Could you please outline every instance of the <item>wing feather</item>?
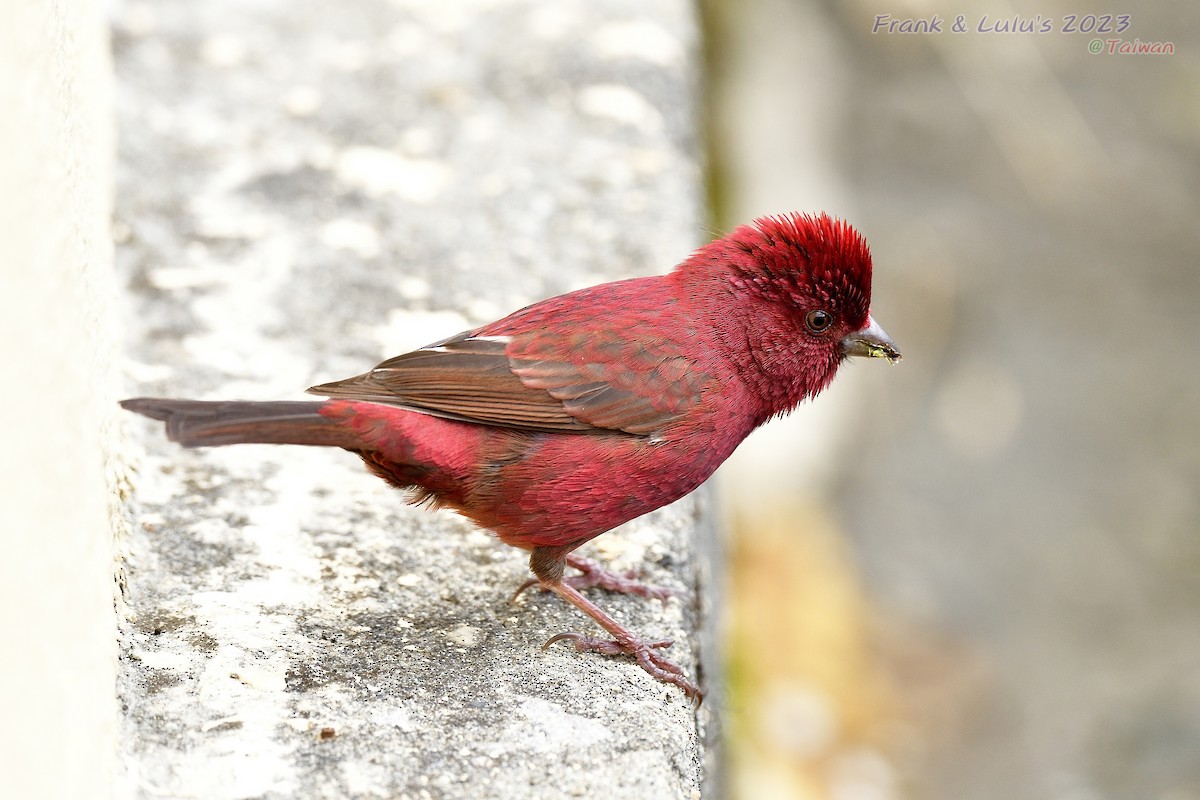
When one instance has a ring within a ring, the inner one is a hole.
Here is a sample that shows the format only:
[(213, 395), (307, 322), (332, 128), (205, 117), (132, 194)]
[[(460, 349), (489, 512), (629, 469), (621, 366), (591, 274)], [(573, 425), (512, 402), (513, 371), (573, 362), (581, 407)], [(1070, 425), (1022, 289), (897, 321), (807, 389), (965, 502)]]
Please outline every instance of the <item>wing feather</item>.
[(623, 432), (647, 436), (681, 417), (698, 399), (709, 378), (688, 368), (691, 363), (666, 341), (631, 338), (628, 331), (602, 331), (558, 337), (543, 330), (507, 336), (477, 336), (467, 332), (385, 361), (366, 374), (310, 388), (309, 392), (335, 398), (386, 404), (456, 420), (534, 431), (581, 433)]

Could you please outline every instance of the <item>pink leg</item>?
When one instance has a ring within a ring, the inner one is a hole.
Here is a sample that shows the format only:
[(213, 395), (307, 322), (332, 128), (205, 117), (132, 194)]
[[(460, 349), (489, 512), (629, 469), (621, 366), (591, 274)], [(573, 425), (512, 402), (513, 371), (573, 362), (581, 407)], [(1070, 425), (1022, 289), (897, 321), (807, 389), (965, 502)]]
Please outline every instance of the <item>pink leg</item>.
[[(578, 563), (595, 564), (588, 560), (573, 556), (554, 548), (536, 548), (531, 557), (531, 566), (538, 578), (534, 583), (557, 594), (591, 618), (613, 637), (610, 641), (571, 632), (557, 634), (547, 641), (544, 648), (564, 639), (571, 640), (578, 652), (596, 652), (608, 655), (632, 655), (640, 666), (657, 680), (673, 684), (681, 688), (687, 696), (698, 704), (703, 700), (703, 694), (697, 685), (690, 680), (679, 666), (655, 651), (672, 645), (672, 640), (644, 640), (622, 625), (589, 600), (574, 586), (561, 575), (567, 562), (578, 568)], [(614, 576), (619, 582), (631, 579)]]

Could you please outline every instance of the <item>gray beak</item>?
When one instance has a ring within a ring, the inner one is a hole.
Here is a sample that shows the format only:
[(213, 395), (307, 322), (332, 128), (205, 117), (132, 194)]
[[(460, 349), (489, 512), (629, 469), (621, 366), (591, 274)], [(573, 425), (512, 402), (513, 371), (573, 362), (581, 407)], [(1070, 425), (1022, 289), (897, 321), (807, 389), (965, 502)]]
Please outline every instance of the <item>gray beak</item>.
[(895, 364), (901, 360), (901, 354), (892, 340), (873, 318), (869, 316), (867, 326), (843, 338), (841, 342), (843, 354), (848, 357), (886, 358), (889, 362)]

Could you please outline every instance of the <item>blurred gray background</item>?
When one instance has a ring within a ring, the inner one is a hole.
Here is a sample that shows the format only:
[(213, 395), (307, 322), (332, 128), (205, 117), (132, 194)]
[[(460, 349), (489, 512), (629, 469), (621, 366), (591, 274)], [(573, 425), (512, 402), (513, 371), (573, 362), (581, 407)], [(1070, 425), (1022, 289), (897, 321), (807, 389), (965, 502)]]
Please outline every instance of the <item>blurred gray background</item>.
[[(1195, 350), (1200, 338), (1200, 12), (1194, 4), (1150, 3), (1120, 7), (1058, 2), (815, 2), (711, 0), (704, 5), (709, 36), (710, 128), (718, 227), (789, 207), (822, 208), (850, 217), (869, 239), (875, 256), (874, 313), (902, 347), (906, 360), (894, 369), (855, 365), (831, 392), (756, 447), (805, 468), (782, 471), (776, 494), (817, 498), (851, 543), (849, 567), (867, 599), (865, 628), (895, 698), (872, 738), (885, 756), (887, 780), (793, 784), (794, 797), (1012, 798), (1182, 800), (1200, 797), (1200, 381)], [(1063, 33), (1066, 14), (1128, 13), (1131, 27), (1121, 34)], [(875, 17), (925, 18), (942, 17), (942, 35), (872, 34)], [(1173, 42), (1174, 55), (1092, 54), (1090, 40)], [(984, 13), (991, 19), (1050, 20), (1054, 31), (1042, 34), (979, 32)], [(960, 13), (970, 30), (954, 35), (949, 26)]]

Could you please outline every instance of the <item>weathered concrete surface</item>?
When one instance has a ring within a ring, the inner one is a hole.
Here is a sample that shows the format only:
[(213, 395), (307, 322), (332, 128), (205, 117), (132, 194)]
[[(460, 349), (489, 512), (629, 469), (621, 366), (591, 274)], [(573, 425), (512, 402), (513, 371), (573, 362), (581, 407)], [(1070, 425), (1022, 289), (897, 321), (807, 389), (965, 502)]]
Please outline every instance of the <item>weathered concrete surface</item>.
[(112, 796), (116, 733), (113, 523), (116, 507), (110, 458), (115, 419), (110, 302), (113, 292), (110, 220), (113, 152), (112, 83), (105, 25), (97, 3), (8, 0), (0, 4), (0, 354), (7, 382), (0, 403), (4, 445), (0, 450), (0, 634), (4, 655), (0, 673), (0, 797), (25, 799), (77, 797), (105, 798)]
[[(353, 375), (383, 358), (584, 283), (667, 270), (703, 239), (693, 114), (694, 20), (685, 2), (243, 2), (124, 4), (114, 20), (122, 138), (117, 222), (131, 394), (286, 400), (315, 382)], [(121, 681), (123, 794), (133, 797), (519, 797), (611, 795), (695, 798), (702, 788), (706, 707), (697, 715), (678, 689), (654, 682), (631, 662), (539, 647), (556, 631), (590, 629), (592, 624), (553, 599), (531, 594), (512, 604), (508, 596), (527, 575), (524, 557), (451, 514), (412, 508), (342, 451), (252, 446), (188, 452), (166, 442), (157, 424), (131, 419), (140, 452)], [(673, 655), (706, 684), (697, 637), (707, 590), (693, 552), (708, 506), (703, 493), (601, 538), (590, 552), (682, 591), (667, 604), (604, 595), (597, 600), (638, 631), (676, 639)]]

